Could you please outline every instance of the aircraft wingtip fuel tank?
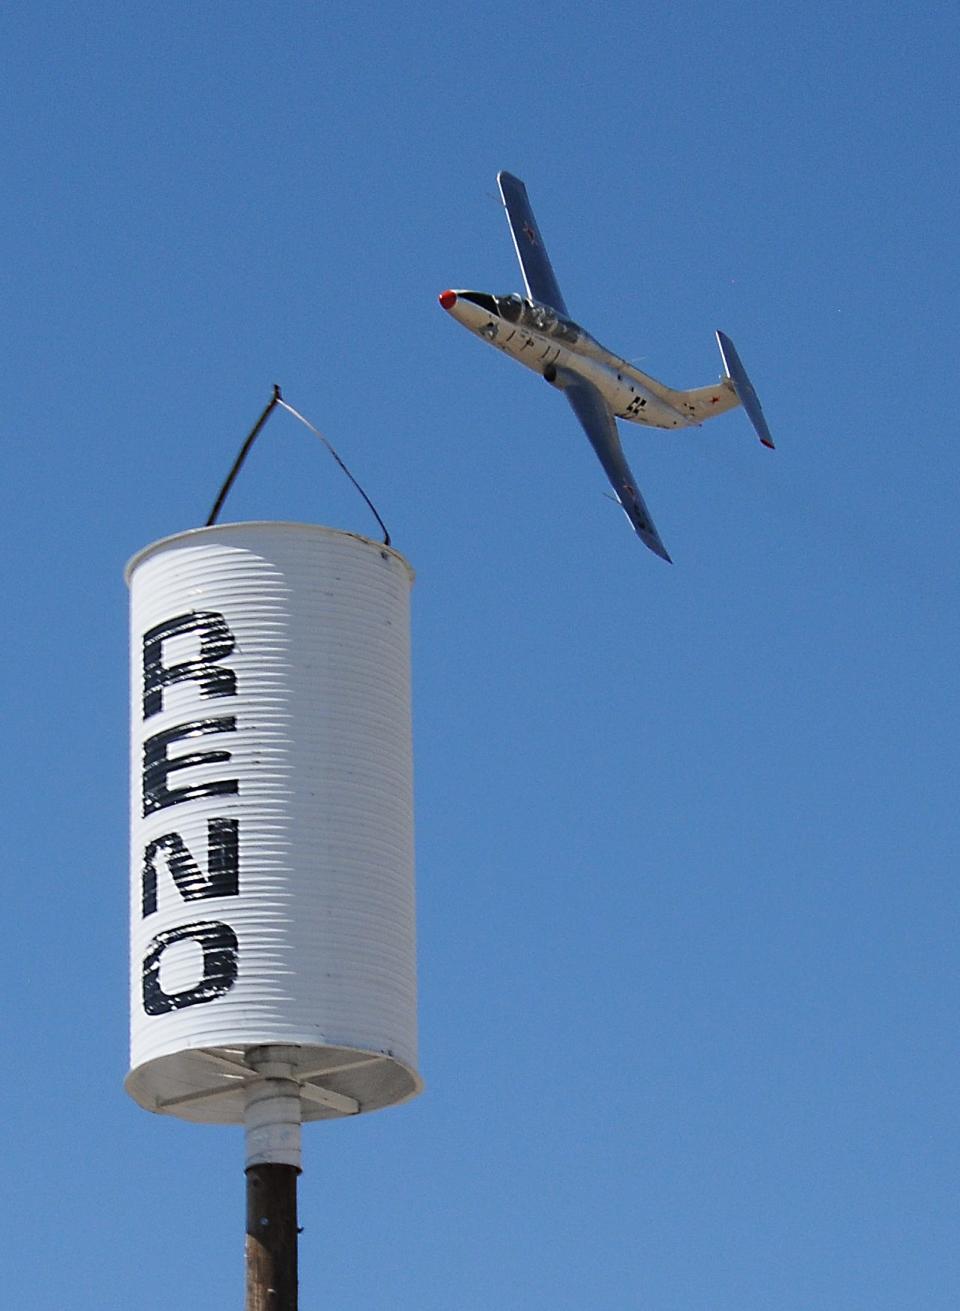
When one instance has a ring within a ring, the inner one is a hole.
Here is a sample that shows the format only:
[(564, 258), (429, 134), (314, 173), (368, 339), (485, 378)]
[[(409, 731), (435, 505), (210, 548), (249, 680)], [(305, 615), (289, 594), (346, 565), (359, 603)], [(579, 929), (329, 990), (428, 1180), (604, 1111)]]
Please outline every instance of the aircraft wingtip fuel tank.
[(667, 387), (603, 346), (570, 318), (522, 180), (503, 170), (497, 179), (527, 294), (494, 295), (480, 291), (449, 288), (438, 295), (439, 305), (464, 327), (545, 378), (552, 385), (563, 391), (599, 458), (620, 505), (638, 536), (656, 554), (669, 563), (670, 558), (651, 518), (623, 453), (617, 419), (661, 429), (694, 427), (737, 406), (742, 406), (762, 443), (771, 450), (774, 445), (760, 402), (731, 339), (719, 329), (716, 334), (725, 374), (715, 385), (684, 390)]

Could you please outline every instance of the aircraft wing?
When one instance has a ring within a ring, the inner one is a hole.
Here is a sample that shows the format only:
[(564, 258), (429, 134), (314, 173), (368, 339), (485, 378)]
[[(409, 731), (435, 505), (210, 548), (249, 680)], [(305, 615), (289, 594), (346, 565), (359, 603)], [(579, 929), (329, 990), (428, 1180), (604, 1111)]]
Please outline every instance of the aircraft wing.
[(527, 291), (529, 297), (551, 307), (563, 316), (568, 318), (568, 312), (548, 256), (523, 182), (508, 172), (500, 171), (497, 179)]
[(597, 387), (571, 370), (558, 371), (557, 380), (593, 446), (622, 507), (639, 537), (653, 552), (668, 562), (671, 561), (635, 483), (623, 452), (615, 419)]

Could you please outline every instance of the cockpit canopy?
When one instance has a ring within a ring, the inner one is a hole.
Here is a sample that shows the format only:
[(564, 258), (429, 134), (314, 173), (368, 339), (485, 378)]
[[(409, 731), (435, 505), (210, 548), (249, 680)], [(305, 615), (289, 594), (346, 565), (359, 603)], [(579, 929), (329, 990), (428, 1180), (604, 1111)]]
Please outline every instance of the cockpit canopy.
[(499, 317), (500, 312), (498, 308), (497, 299), (493, 296), (487, 293), (468, 291), (460, 291), (457, 294), (460, 299), (466, 300), (476, 305), (485, 310), (489, 313)]
[(573, 343), (588, 336), (578, 326), (548, 306), (522, 297), (515, 293), (496, 297), (484, 292), (462, 291), (457, 293), (461, 298), (474, 304), (495, 316), (521, 327), (527, 327), (558, 339)]

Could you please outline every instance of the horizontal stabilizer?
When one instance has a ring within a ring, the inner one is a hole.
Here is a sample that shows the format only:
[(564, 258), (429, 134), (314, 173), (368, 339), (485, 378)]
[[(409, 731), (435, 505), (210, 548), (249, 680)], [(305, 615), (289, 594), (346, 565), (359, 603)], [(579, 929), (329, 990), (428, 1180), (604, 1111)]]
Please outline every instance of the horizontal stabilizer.
[(774, 444), (759, 400), (733, 343), (727, 335), (718, 330), (716, 336), (727, 376), (732, 383), (740, 402), (754, 427), (761, 442), (770, 449), (774, 449)]

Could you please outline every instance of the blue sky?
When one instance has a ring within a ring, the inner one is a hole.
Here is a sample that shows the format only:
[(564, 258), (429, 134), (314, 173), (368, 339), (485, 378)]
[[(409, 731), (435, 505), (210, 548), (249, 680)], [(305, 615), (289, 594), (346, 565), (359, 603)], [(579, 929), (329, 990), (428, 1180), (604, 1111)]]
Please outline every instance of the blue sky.
[[(7, 1077), (2, 1092), (9, 1300), (43, 1310), (241, 1304), (243, 1188), (241, 1134), (148, 1116), (126, 1098), (126, 558), (155, 538), (202, 523), (231, 459), (274, 383), (342, 449), (413, 565), (422, 1097), (407, 1107), (306, 1130), (301, 1279), (303, 1305), (683, 1311), (952, 1308), (957, 1302), (957, 912), (956, 187), (958, 14), (952, 5), (833, 4), (464, 6), (38, 3), (2, 14), (3, 496), (5, 613), (3, 796)], [(513, 290), (520, 282), (494, 182), (500, 167), (525, 178), (571, 312), (605, 342), (672, 385), (705, 385), (719, 373), (713, 328), (731, 333), (760, 393), (779, 449), (763, 451), (741, 412), (682, 436), (627, 429), (624, 445), (675, 565), (662, 565), (631, 535), (563, 398), (462, 331), (435, 303), (447, 285)], [(293, 518), (369, 531), (367, 511), (310, 434), (283, 413), (273, 419), (230, 498), (227, 518)]]

